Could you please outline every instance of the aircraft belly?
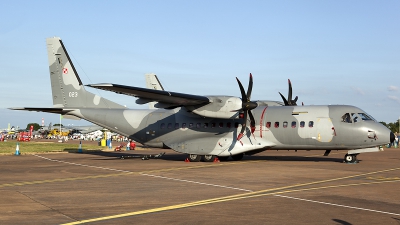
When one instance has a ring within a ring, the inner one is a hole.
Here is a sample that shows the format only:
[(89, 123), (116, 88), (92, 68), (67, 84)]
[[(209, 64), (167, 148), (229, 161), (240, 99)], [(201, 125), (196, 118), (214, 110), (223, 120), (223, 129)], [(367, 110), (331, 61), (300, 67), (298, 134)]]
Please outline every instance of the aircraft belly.
[(167, 141), (166, 140), (165, 144), (172, 149), (178, 152), (191, 154), (206, 155), (218, 155), (229, 147), (232, 140), (231, 138), (223, 137), (202, 137), (204, 138), (189, 139), (175, 142)]

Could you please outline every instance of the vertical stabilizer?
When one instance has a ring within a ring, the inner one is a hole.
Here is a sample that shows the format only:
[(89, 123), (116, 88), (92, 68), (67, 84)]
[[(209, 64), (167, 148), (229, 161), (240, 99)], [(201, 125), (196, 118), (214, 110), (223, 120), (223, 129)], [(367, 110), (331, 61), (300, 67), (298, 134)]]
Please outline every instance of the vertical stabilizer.
[[(148, 89), (159, 90), (164, 90), (164, 89), (159, 80), (157, 77), (157, 75), (153, 73), (149, 73), (151, 74), (145, 74), (146, 82), (146, 86)], [(156, 102), (149, 102), (149, 109), (155, 109), (155, 106)]]
[(62, 40), (58, 37), (46, 38), (49, 66), (53, 101), (53, 107), (78, 108), (125, 108), (125, 107), (94, 94), (85, 90), (81, 80), (63, 44)]

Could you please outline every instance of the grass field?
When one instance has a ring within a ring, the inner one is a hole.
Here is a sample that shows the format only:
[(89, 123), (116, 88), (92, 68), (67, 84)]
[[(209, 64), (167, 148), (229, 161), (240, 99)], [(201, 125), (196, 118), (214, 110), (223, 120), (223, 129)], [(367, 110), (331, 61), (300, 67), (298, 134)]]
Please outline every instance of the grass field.
[[(19, 142), (19, 150), (21, 154), (37, 153), (54, 152), (77, 152), (80, 144), (72, 143), (68, 143), (46, 142)], [(6, 142), (0, 142), (0, 154), (4, 155), (5, 154), (14, 154), (16, 150), (17, 142), (13, 141), (8, 141)], [(108, 149), (105, 147), (98, 146), (92, 145), (86, 145), (82, 144), (82, 151), (88, 151), (101, 150)]]

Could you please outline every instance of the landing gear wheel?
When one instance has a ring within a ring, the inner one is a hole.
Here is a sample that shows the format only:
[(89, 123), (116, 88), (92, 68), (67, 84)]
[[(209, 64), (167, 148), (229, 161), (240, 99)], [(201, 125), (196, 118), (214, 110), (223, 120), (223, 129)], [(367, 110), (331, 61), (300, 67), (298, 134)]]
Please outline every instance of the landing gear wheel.
[(355, 163), (357, 160), (356, 156), (358, 155), (356, 155), (346, 154), (344, 158), (344, 162), (347, 163)]
[(201, 155), (191, 154), (190, 154), (188, 158), (190, 162), (199, 162), (201, 159)]
[(242, 159), (244, 155), (243, 153), (241, 154), (233, 155), (231, 156), (234, 161), (238, 161)]
[(229, 156), (218, 156), (218, 159), (221, 161), (227, 161), (229, 158)]
[(206, 162), (213, 162), (216, 157), (215, 155), (204, 155), (203, 157), (203, 161)]

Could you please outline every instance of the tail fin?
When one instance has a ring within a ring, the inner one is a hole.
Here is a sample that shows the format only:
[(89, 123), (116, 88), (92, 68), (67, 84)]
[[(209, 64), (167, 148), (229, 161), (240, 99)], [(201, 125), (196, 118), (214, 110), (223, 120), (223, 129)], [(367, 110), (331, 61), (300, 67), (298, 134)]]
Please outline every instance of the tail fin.
[(125, 107), (109, 100), (102, 98), (99, 96), (85, 90), (81, 80), (63, 44), (62, 40), (58, 37), (46, 38), (50, 74), (52, 93), (54, 107), (69, 108), (125, 108)]
[[(149, 73), (151, 74), (145, 74), (146, 82), (146, 88), (156, 90), (164, 90), (164, 89), (159, 80), (157, 77), (157, 75), (153, 73)], [(155, 106), (156, 102), (149, 102), (149, 109), (155, 109)]]

